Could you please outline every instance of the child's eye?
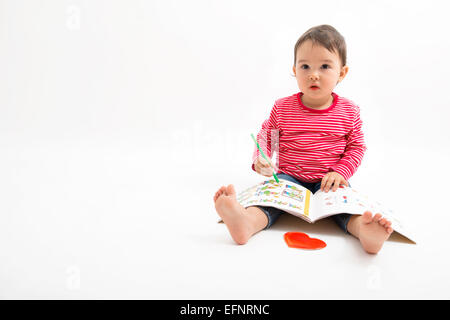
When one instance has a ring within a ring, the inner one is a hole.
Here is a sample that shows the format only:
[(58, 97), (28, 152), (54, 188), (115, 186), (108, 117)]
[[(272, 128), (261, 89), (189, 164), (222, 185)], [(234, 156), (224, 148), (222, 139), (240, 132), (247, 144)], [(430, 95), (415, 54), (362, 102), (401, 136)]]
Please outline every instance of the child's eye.
[(331, 67), (327, 64), (325, 64), (321, 66), (323, 67), (321, 68), (325, 69), (329, 69)]
[(305, 64), (304, 63), (301, 67), (301, 69), (305, 69), (305, 70), (309, 68), (309, 66)]

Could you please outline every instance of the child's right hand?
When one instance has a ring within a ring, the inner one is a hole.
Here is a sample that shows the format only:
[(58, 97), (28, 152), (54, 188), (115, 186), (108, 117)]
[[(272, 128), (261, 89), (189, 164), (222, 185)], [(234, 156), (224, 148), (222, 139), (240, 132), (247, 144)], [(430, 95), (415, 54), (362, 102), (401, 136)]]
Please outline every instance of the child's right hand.
[[(264, 176), (271, 177), (272, 177), (273, 171), (274, 171), (268, 162), (261, 156), (260, 156), (255, 160), (254, 165), (256, 172)], [(270, 162), (275, 169), (276, 169), (276, 166), (269, 160)]]

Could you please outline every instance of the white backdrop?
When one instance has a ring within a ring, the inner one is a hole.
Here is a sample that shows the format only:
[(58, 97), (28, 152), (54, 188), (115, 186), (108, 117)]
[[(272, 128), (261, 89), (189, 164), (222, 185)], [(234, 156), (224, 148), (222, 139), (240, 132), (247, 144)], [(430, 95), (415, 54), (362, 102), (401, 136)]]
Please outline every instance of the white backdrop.
[[(334, 91), (360, 105), (368, 151), (351, 184), (392, 207), (417, 234), (418, 246), (398, 246), (389, 242), (375, 261), (353, 247), (347, 263), (333, 261), (353, 241), (336, 231), (335, 243), (344, 241), (342, 249), (307, 256), (312, 266), (335, 264), (335, 271), (361, 275), (342, 296), (342, 284), (335, 278), (308, 282), (313, 288), (328, 288), (328, 297), (447, 297), (450, 280), (446, 270), (450, 267), (446, 237), (450, 221), (446, 201), (450, 147), (448, 80), (450, 48), (447, 32), (450, 28), (447, 1), (198, 1), (120, 1), (78, 0), (16, 1), (0, 0), (0, 192), (0, 298), (287, 298), (285, 288), (297, 290), (296, 283), (286, 279), (266, 290), (259, 288), (262, 256), (285, 254), (285, 244), (272, 245), (288, 229), (261, 232), (245, 247), (234, 247), (223, 225), (218, 225), (212, 199), (220, 185), (233, 183), (239, 191), (263, 178), (250, 171), (253, 148), (250, 132), (256, 134), (276, 99), (299, 92), (292, 71), (294, 42), (311, 26), (331, 23), (347, 39), (349, 75)], [(373, 269), (385, 281), (375, 290), (368, 290), (367, 280)], [(412, 264), (416, 267), (398, 282), (399, 270)], [(410, 279), (430, 269), (436, 270), (414, 282)], [(243, 260), (248, 267), (244, 272), (233, 262)], [(404, 254), (403, 264), (394, 260)], [(253, 283), (244, 287), (241, 278)], [(296, 298), (305, 297), (300, 289)]]

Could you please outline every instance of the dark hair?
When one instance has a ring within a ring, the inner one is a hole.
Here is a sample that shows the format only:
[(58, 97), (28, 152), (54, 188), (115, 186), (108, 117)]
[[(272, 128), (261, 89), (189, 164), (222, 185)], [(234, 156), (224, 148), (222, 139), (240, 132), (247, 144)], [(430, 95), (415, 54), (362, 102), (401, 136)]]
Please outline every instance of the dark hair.
[(297, 41), (295, 45), (294, 52), (294, 67), (296, 64), (296, 58), (297, 50), (306, 40), (311, 40), (313, 44), (319, 44), (324, 47), (331, 52), (335, 52), (339, 55), (342, 66), (345, 66), (346, 64), (347, 53), (345, 40), (343, 36), (333, 27), (329, 25), (320, 25), (311, 28), (304, 33)]

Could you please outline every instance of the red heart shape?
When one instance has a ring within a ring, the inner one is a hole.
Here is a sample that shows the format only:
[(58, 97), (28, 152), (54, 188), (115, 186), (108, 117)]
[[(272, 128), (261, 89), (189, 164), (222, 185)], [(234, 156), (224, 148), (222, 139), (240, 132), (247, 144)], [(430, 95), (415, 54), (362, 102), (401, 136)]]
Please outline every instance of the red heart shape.
[(292, 248), (309, 249), (321, 249), (325, 247), (326, 247), (326, 243), (323, 241), (319, 239), (314, 238), (310, 238), (307, 234), (299, 232), (288, 232), (284, 234), (284, 238), (287, 245)]

